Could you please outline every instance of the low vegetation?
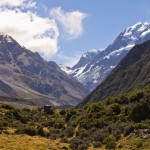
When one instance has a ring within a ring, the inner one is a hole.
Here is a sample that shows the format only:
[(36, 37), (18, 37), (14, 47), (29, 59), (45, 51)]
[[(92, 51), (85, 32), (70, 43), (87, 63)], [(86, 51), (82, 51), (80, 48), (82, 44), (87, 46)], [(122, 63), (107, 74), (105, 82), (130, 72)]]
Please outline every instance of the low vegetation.
[[(18, 109), (8, 105), (0, 105), (0, 140), (2, 141), (3, 136), (13, 136), (18, 137), (22, 135), (33, 138), (38, 136), (39, 139), (46, 141), (46, 144), (52, 141), (54, 143), (58, 142), (57, 146), (60, 144), (65, 144), (60, 147), (54, 147), (53, 149), (72, 149), (70, 150), (102, 149), (150, 149), (150, 144), (148, 144), (150, 137), (150, 87), (146, 87), (146, 88), (129, 93), (120, 95), (115, 97), (108, 97), (105, 101), (96, 103), (90, 103), (86, 105), (81, 109), (67, 109), (59, 110), (55, 108), (51, 108), (51, 113), (44, 112), (43, 108), (29, 109)], [(2, 144), (0, 148), (4, 148), (6, 144)], [(47, 147), (44, 149), (48, 149)]]

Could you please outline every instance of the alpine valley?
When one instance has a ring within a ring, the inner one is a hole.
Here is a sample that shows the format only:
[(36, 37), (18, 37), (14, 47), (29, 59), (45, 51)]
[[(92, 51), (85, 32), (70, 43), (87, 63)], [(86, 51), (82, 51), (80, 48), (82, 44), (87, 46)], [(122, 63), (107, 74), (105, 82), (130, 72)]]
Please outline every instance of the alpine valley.
[[(70, 77), (64, 72), (60, 68), (55, 62), (50, 61), (48, 62), (41, 58), (38, 53), (34, 53), (24, 47), (20, 46), (13, 38), (5, 34), (1, 34), (0, 37), (0, 96), (21, 99), (25, 99), (30, 102), (34, 103), (36, 105), (40, 106), (48, 104), (53, 106), (70, 105), (76, 105), (84, 97), (85, 97), (88, 92), (88, 90), (82, 86), (82, 84)], [(2, 99), (0, 103), (4, 102)], [(16, 100), (14, 103), (18, 103)]]
[(20, 109), (4, 104), (0, 106), (0, 148), (13, 149), (24, 149), (24, 147), (33, 150), (45, 150), (49, 149), (56, 150), (150, 150), (150, 40), (144, 43), (133, 47), (130, 52), (126, 55), (112, 72), (108, 76), (83, 102), (78, 105), (78, 108), (66, 109), (59, 109), (49, 106), (45, 106), (41, 108), (27, 109)]
[[(71, 68), (61, 66), (63, 70), (67, 70), (65, 74), (55, 62), (48, 62), (41, 58), (38, 53), (34, 53), (21, 46), (10, 36), (3, 34), (0, 35), (0, 120), (0, 149), (23, 150), (23, 149), (36, 150), (82, 150), (150, 150), (150, 28), (149, 23), (138, 23), (133, 26), (128, 28), (118, 36), (116, 40), (103, 51), (97, 50), (93, 50), (84, 54), (76, 65)], [(90, 90), (94, 89), (87, 97), (86, 95), (90, 92), (84, 87), (88, 87)], [(75, 80), (77, 79), (84, 84), (83, 85)], [(78, 105), (72, 109), (77, 103)]]
[(88, 0), (86, 1), (74, 0), (0, 0), (0, 150), (150, 150), (150, 0)]

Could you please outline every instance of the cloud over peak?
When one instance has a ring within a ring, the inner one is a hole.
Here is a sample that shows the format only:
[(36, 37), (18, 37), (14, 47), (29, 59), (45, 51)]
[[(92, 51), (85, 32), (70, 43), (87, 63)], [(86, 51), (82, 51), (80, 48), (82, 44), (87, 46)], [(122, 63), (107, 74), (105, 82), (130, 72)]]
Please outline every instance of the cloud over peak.
[[(45, 17), (41, 17), (39, 9), (43, 8), (42, 7), (38, 5), (36, 1), (34, 0), (0, 0), (0, 33), (4, 33), (12, 37), (21, 45), (34, 52), (38, 52), (46, 59), (50, 59), (50, 57), (57, 53), (59, 49), (59, 40), (60, 34), (66, 34), (68, 38), (72, 39), (77, 37), (81, 35), (83, 31), (83, 21), (86, 17), (87, 15), (86, 14), (79, 11), (71, 11), (67, 12), (63, 11), (61, 7), (53, 8), (50, 12), (50, 16)], [(58, 23), (62, 28), (63, 26), (64, 31), (63, 33), (59, 30)], [(40, 8), (37, 7), (39, 6)]]
[[(59, 31), (57, 25), (57, 24), (54, 19), (40, 17), (37, 13), (30, 9), (35, 3), (31, 0), (3, 0), (1, 1), (0, 2), (0, 32), (2, 32), (11, 36), (16, 40), (23, 46), (34, 52), (38, 52), (43, 55), (42, 56), (47, 58), (51, 56), (57, 52), (58, 48)], [(22, 7), (26, 8), (26, 12), (22, 10)]]
[(50, 12), (50, 16), (56, 20), (63, 28), (64, 32), (68, 35), (66, 36), (71, 39), (76, 38), (82, 34), (83, 30), (83, 21), (87, 16), (88, 15), (84, 13), (79, 11), (72, 11), (66, 12), (60, 7), (55, 7), (57, 8), (53, 8)]

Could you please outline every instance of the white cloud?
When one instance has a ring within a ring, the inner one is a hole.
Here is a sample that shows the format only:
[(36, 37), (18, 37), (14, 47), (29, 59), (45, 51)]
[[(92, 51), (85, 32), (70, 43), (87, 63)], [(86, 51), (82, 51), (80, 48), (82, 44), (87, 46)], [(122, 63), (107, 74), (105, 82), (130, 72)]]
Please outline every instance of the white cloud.
[(56, 7), (58, 8), (53, 8), (50, 12), (50, 16), (52, 17), (61, 24), (64, 30), (68, 37), (72, 39), (73, 38), (75, 38), (81, 35), (83, 31), (83, 21), (87, 16), (88, 15), (82, 12), (78, 11), (75, 11), (65, 12), (60, 8), (62, 7)]
[[(64, 12), (60, 7), (52, 9), (51, 12), (51, 18), (47, 17), (47, 18), (40, 17), (37, 13), (37, 3), (33, 0), (0, 0), (0, 32), (11, 36), (21, 45), (34, 52), (38, 52), (46, 59), (50, 59), (50, 57), (57, 53), (59, 48), (58, 44), (60, 35), (59, 30), (57, 23), (61, 23), (65, 31), (69, 37), (70, 38), (75, 38), (82, 34), (83, 30), (83, 21), (85, 17), (86, 19), (86, 14), (78, 11)], [(62, 54), (58, 54), (57, 59), (58, 57), (66, 62), (70, 62), (70, 64), (72, 64), (76, 61), (77, 57), (73, 58), (75, 59), (69, 57)], [(44, 9), (45, 12), (47, 12), (47, 7), (43, 8), (43, 6), (40, 6), (40, 8)]]
[(52, 59), (56, 60), (57, 62), (66, 66), (72, 67), (73, 66), (78, 62), (81, 56), (81, 54), (75, 54), (74, 57), (70, 56), (67, 55), (62, 52), (64, 51), (59, 51), (57, 54), (52, 57)]
[(36, 3), (35, 1), (31, 0), (0, 0), (0, 7), (21, 7), (30, 8), (35, 7)]
[[(58, 43), (59, 33), (58, 29), (57, 24), (55, 20), (47, 18), (43, 18), (39, 16), (35, 13), (30, 11), (31, 10), (21, 11), (23, 10), (16, 8), (18, 9), (4, 8), (0, 7), (0, 32), (2, 32), (11, 36), (23, 46), (24, 46), (34, 52), (39, 52), (43, 57), (47, 58), (51, 56), (57, 52), (58, 48)], [(22, 4), (20, 3), (16, 3), (19, 1), (15, 0), (17, 2), (10, 5), (16, 5), (18, 6)]]

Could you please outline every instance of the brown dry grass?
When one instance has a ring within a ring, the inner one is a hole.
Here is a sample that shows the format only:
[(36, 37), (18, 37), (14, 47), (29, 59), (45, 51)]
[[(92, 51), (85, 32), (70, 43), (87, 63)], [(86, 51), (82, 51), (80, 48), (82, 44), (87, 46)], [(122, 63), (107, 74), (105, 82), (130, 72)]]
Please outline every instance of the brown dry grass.
[(58, 150), (62, 148), (63, 146), (68, 147), (68, 145), (64, 143), (60, 143), (59, 140), (57, 140), (53, 141), (48, 139), (36, 136), (30, 137), (32, 136), (24, 135), (14, 135), (0, 134), (0, 150)]
[[(60, 141), (58, 140), (52, 140), (37, 136), (20, 135), (4, 134), (0, 134), (0, 150), (61, 150), (62, 147), (69, 147), (69, 145), (65, 143), (60, 143)], [(150, 139), (142, 140), (141, 138), (135, 137), (131, 137), (133, 138), (123, 138), (119, 141), (117, 145), (122, 145), (122, 148), (118, 148), (115, 150), (122, 150), (139, 149), (136, 147), (139, 142), (143, 143), (142, 144), (142, 146), (138, 148), (141, 150), (150, 150)], [(89, 150), (106, 150), (104, 145), (100, 148), (93, 148), (92, 146), (87, 149)], [(10, 129), (9, 131), (13, 132), (14, 131)]]

